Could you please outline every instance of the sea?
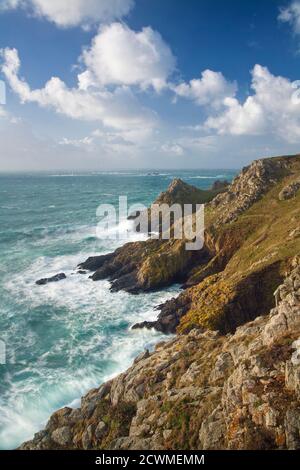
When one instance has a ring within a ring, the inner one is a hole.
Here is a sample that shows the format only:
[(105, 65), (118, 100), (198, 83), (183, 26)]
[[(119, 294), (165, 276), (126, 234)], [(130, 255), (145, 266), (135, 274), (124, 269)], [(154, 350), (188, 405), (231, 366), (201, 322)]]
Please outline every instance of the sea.
[[(92, 282), (88, 274), (78, 274), (75, 267), (89, 256), (108, 253), (125, 243), (123, 239), (99, 237), (97, 209), (100, 204), (111, 204), (118, 208), (119, 196), (128, 196), (128, 205), (141, 203), (147, 206), (177, 177), (200, 188), (208, 189), (216, 179), (232, 180), (237, 170), (195, 170), (191, 171), (167, 170), (158, 172), (144, 171), (68, 172), (0, 174), (0, 449), (14, 449), (44, 427), (52, 412), (64, 406), (78, 407), (83, 394), (128, 368), (135, 357), (146, 348), (153, 349), (155, 344), (166, 337), (154, 331), (131, 330), (132, 324), (145, 320), (154, 320), (157, 315), (156, 306), (180, 293), (180, 286), (176, 285), (156, 292), (134, 295), (123, 292), (111, 293), (109, 281)], [(35, 284), (36, 280), (54, 275), (63, 271), (68, 277), (60, 282), (39, 286)], [(128, 241), (145, 239), (145, 235), (135, 234), (128, 225)]]

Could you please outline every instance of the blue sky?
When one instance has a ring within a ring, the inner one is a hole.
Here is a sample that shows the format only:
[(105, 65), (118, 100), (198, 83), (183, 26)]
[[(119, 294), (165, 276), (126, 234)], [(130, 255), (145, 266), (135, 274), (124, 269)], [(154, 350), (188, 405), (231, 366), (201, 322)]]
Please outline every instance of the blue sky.
[(0, 0), (0, 18), (1, 78), (7, 84), (7, 104), (0, 107), (0, 170), (144, 168), (237, 168), (260, 156), (300, 152), (300, 100), (297, 93), (300, 66), (300, 1), (238, 0)]

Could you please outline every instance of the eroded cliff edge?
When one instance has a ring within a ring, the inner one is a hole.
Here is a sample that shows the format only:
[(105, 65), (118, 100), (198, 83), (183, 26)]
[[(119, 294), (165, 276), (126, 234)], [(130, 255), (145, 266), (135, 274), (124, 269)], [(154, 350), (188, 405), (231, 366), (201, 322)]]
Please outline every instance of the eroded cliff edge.
[(242, 171), (229, 186), (206, 205), (206, 229), (204, 246), (200, 253), (186, 252), (183, 246), (185, 240), (153, 240), (128, 244), (111, 254), (101, 257), (90, 258), (81, 267), (93, 271), (92, 279), (110, 278), (113, 290), (124, 289), (134, 293), (155, 289), (173, 282), (184, 282), (186, 288), (179, 297), (163, 305), (157, 322), (139, 326), (154, 327), (165, 332), (177, 332), (179, 336), (157, 346), (154, 352), (144, 352), (126, 372), (83, 397), (80, 409), (65, 408), (53, 414), (46, 427), (21, 448), (30, 449), (240, 449), (300, 448), (300, 246), (300, 156), (257, 160)]

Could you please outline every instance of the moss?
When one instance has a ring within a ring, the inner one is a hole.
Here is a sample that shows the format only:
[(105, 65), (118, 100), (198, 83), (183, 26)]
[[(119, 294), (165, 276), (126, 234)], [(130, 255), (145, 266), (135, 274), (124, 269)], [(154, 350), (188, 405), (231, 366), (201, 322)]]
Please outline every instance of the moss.
[(175, 450), (187, 450), (193, 448), (192, 442), (196, 439), (197, 443), (197, 437), (199, 430), (195, 431), (190, 425), (191, 417), (195, 410), (193, 406), (186, 400), (182, 400), (181, 402), (176, 402), (170, 410), (168, 416), (167, 423), (167, 427), (172, 429), (172, 435), (170, 439), (171, 443), (172, 443), (170, 447)]
[(98, 403), (96, 408), (90, 418), (85, 420), (81, 420), (76, 423), (73, 430), (74, 435), (78, 435), (78, 441), (79, 443), (84, 432), (90, 425), (95, 428), (98, 424), (100, 420), (107, 424), (108, 430), (101, 442), (96, 441), (95, 436), (92, 444), (93, 448), (109, 448), (110, 444), (116, 437), (128, 435), (131, 422), (136, 413), (136, 404), (125, 402), (121, 402), (114, 406), (113, 407), (109, 401), (104, 399)]
[(129, 434), (129, 430), (131, 422), (136, 413), (136, 405), (132, 403), (125, 402), (121, 402), (116, 406), (111, 408), (109, 412), (106, 416), (106, 421), (109, 425), (109, 431), (105, 438), (101, 441), (101, 448), (110, 448), (111, 442), (115, 439), (120, 436), (126, 436)]
[(183, 274), (185, 270), (188, 266), (194, 253), (185, 250), (185, 241), (181, 240), (174, 240), (167, 245), (163, 245), (163, 249), (150, 254), (141, 265), (138, 274), (139, 283), (146, 289), (164, 286), (179, 279)]

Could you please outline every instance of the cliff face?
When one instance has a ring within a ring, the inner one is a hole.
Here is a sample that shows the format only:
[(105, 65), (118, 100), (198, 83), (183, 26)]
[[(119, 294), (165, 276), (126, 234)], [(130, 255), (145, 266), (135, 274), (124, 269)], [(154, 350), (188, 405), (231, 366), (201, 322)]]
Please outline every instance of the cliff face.
[(207, 208), (207, 244), (214, 256), (206, 266), (194, 269), (186, 284), (193, 286), (183, 294), (180, 303), (185, 302), (187, 311), (180, 324), (179, 330), (183, 331), (195, 326), (218, 329), (224, 333), (234, 331), (237, 326), (268, 312), (274, 304), (272, 293), (282, 280), (291, 258), (300, 252), (300, 239), (299, 235), (300, 219), (300, 192), (295, 191), (292, 198), (284, 201), (280, 196), (283, 191), (299, 179), (300, 169), (300, 158), (282, 158), (268, 159), (255, 162), (245, 169), (235, 179), (227, 192), (217, 197)]
[(168, 342), (159, 344), (153, 353), (144, 352), (126, 372), (83, 397), (80, 410), (65, 408), (53, 414), (44, 430), (37, 434), (32, 441), (23, 444), (22, 449), (210, 449), (300, 449), (300, 257), (293, 259), (290, 272), (275, 294), (277, 305), (267, 316), (259, 317), (236, 330), (235, 334), (223, 336), (214, 331), (201, 332), (195, 329)]
[[(133, 293), (155, 289), (180, 280), (186, 287), (180, 295), (161, 306), (157, 321), (134, 326), (153, 328), (168, 333), (178, 333), (177, 337), (157, 346), (153, 353), (144, 352), (128, 371), (84, 396), (80, 410), (65, 408), (54, 413), (45, 429), (22, 448), (52, 448), (177, 449), (239, 449), (300, 448), (300, 349), (300, 155), (255, 161), (242, 171), (225, 190), (206, 205), (206, 227), (204, 248), (198, 252), (185, 251), (185, 240), (149, 240), (145, 242), (130, 243), (108, 255), (88, 259), (81, 267), (93, 271), (92, 280), (110, 278), (113, 290), (124, 289)], [(183, 187), (177, 182), (161, 197), (165, 201), (168, 194), (170, 205), (178, 196), (176, 188)], [(181, 195), (189, 193), (188, 184)]]

